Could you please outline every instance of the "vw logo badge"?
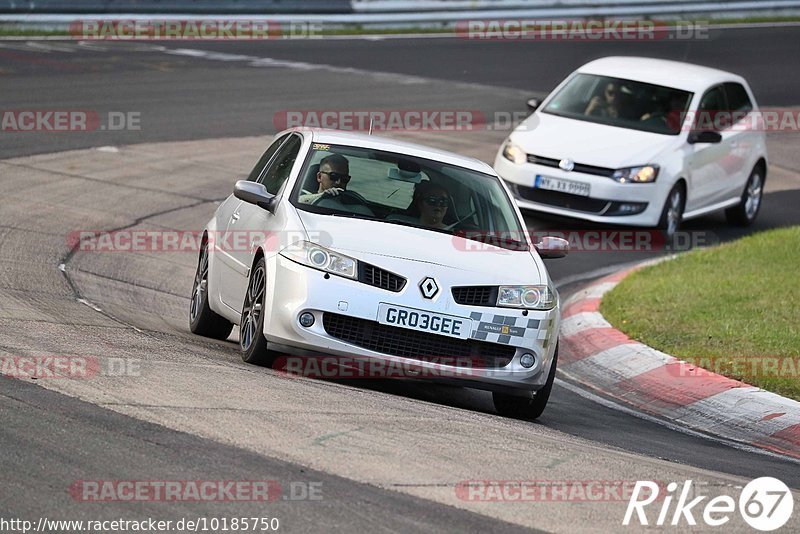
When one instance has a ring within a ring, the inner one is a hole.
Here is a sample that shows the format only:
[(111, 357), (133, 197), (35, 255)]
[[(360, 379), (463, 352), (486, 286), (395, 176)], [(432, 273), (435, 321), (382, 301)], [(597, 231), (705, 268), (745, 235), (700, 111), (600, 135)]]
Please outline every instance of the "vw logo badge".
[(568, 158), (567, 159), (563, 159), (558, 163), (559, 168), (567, 172), (569, 172), (573, 171), (575, 166), (575, 162)]

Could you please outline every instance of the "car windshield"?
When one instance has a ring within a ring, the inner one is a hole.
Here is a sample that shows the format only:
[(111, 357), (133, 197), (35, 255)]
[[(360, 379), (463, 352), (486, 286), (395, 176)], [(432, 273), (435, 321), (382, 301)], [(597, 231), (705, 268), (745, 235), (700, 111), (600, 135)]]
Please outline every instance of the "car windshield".
[(509, 197), (496, 177), (457, 166), (403, 154), (351, 146), (314, 144), (291, 196), (291, 203), (300, 210), (338, 217), (359, 218), (455, 235), (512, 250), (528, 250), (527, 238)]
[(685, 115), (693, 93), (672, 88), (612, 77), (580, 73), (571, 78), (549, 102), (542, 112), (574, 119), (604, 124), (611, 126), (638, 130), (668, 135), (677, 135), (681, 128), (681, 120)]

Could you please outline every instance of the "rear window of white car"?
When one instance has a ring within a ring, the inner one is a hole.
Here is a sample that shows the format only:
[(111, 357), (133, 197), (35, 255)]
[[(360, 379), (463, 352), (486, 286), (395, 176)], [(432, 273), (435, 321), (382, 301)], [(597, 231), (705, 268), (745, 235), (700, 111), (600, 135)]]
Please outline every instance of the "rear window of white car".
[(574, 119), (604, 124), (611, 126), (638, 130), (668, 135), (676, 135), (680, 133), (681, 126), (693, 94), (687, 91), (651, 84), (618, 78), (583, 73), (579, 73), (571, 78), (549, 102), (542, 112)]

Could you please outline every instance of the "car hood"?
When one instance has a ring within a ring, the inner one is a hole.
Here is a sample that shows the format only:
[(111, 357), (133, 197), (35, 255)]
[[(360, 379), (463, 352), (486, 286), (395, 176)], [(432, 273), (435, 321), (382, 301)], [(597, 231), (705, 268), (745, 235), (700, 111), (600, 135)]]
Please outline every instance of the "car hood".
[(424, 263), (475, 274), (474, 284), (529, 284), (546, 283), (547, 275), (537, 253), (529, 251), (513, 251), (437, 232), (418, 229), (398, 224), (329, 215), (323, 215), (297, 210), (311, 241), (391, 270), (391, 261)]
[(677, 137), (610, 126), (543, 113), (535, 113), (521, 124), (512, 134), (511, 140), (529, 154), (558, 159), (567, 158), (579, 163), (608, 168), (621, 168), (655, 162), (657, 155), (675, 143)]

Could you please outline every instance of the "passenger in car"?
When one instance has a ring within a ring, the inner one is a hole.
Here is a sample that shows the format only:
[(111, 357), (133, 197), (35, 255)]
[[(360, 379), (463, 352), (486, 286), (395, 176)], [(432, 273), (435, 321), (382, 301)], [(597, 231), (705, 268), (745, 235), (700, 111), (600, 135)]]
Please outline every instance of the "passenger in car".
[(671, 133), (679, 133), (683, 121), (685, 117), (685, 112), (687, 105), (687, 97), (677, 93), (672, 93), (667, 101), (663, 100), (659, 101), (653, 110), (642, 115), (640, 120), (645, 123), (650, 124), (656, 127), (666, 128)]
[(339, 154), (332, 154), (322, 159), (316, 177), (318, 188), (316, 192), (303, 189), (298, 199), (300, 203), (312, 204), (324, 195), (336, 196), (345, 191), (350, 180), (349, 169), (349, 162), (345, 157)]

